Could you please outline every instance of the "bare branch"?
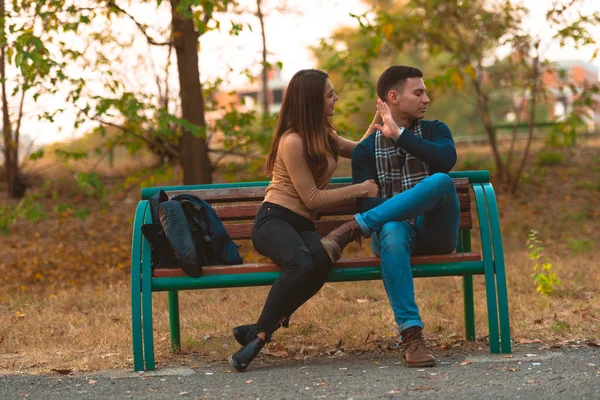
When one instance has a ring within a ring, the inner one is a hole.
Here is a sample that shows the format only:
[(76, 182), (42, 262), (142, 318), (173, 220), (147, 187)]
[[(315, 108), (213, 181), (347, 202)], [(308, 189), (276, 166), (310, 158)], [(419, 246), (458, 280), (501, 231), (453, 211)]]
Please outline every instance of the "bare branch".
[(110, 6), (129, 18), (130, 20), (134, 22), (141, 32), (146, 38), (148, 42), (153, 45), (164, 46), (169, 46), (173, 44), (173, 41), (161, 42), (157, 41), (148, 34), (147, 30), (147, 26), (139, 22), (130, 14), (125, 10), (111, 1)]
[(107, 121), (106, 121), (99, 117), (95, 115), (92, 119), (102, 124), (116, 128), (133, 136), (143, 141), (152, 146), (165, 147), (169, 153), (176, 157), (180, 157), (179, 152), (167, 143), (158, 143), (142, 135), (137, 134), (120, 125)]

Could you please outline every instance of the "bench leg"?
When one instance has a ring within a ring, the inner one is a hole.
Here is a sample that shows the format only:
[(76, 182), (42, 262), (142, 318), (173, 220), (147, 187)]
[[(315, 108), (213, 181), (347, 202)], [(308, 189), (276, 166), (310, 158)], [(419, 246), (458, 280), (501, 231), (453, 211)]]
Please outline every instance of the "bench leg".
[(471, 341), (475, 341), (475, 332), (474, 309), (473, 279), (473, 275), (463, 276), (463, 286), (464, 304), (465, 326), (465, 339)]
[(141, 298), (141, 283), (140, 279), (141, 269), (141, 253), (142, 239), (141, 227), (143, 223), (144, 215), (147, 209), (148, 201), (143, 201), (138, 204), (133, 225), (132, 242), (131, 269), (131, 307), (132, 329), (133, 360), (134, 364), (134, 371), (139, 371), (144, 369), (142, 331)]
[(511, 353), (510, 323), (509, 316), (506, 275), (505, 269), (503, 247), (501, 233), (499, 216), (496, 198), (492, 185), (488, 183), (482, 185), (484, 187), (490, 215), (490, 224), (494, 256), (494, 262), (498, 295), (498, 305), (500, 321), (500, 326), (501, 348), (502, 353)]
[(484, 192), (481, 184), (475, 184), (473, 186), (477, 207), (481, 241), (482, 254), (484, 265), (484, 271), (487, 303), (490, 347), (490, 353), (495, 354), (500, 353), (500, 344), (498, 328), (498, 319), (497, 298), (492, 247), (490, 235), (489, 218)]
[[(151, 247), (148, 241), (144, 238), (142, 242), (142, 280), (141, 284), (142, 290), (142, 309), (143, 331), (143, 343), (145, 358), (145, 370), (154, 370), (155, 368), (154, 350), (152, 312), (152, 300), (151, 281), (152, 277), (151, 264)], [(147, 211), (145, 218), (145, 223), (151, 223), (151, 213)]]
[(181, 352), (180, 327), (180, 321), (179, 308), (178, 293), (177, 289), (168, 291), (168, 295), (169, 313), (170, 325), (171, 347), (173, 352)]
[[(476, 334), (475, 331), (475, 321), (474, 302), (473, 279), (472, 275), (463, 276), (463, 288), (465, 328), (465, 339), (471, 341), (475, 341)], [(461, 233), (459, 243), (457, 250), (461, 252), (469, 252), (472, 250), (471, 243), (471, 236), (470, 231), (464, 229)]]

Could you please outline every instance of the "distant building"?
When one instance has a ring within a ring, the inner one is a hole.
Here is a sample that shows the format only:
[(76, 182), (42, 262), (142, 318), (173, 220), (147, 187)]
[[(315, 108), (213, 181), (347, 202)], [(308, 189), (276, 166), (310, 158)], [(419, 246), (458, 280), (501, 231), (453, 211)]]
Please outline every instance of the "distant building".
[[(228, 92), (218, 92), (214, 94), (214, 99), (217, 103), (219, 107), (237, 107), (241, 110), (249, 111), (254, 110), (258, 112), (262, 112), (263, 97), (262, 86), (262, 82), (258, 79), (252, 83), (241, 87), (235, 88)], [(277, 69), (268, 70), (267, 95), (270, 113), (274, 113), (280, 110), (287, 83), (281, 79), (281, 71)]]
[[(549, 90), (550, 94), (544, 101), (548, 107), (549, 119), (560, 119), (573, 111), (573, 104), (576, 99), (577, 93), (570, 88), (569, 83), (573, 83), (576, 88), (581, 89), (600, 85), (599, 74), (599, 68), (589, 63), (579, 60), (573, 60), (569, 61), (559, 61), (554, 64), (560, 73), (551, 70), (543, 75), (543, 83)], [(579, 110), (587, 116), (586, 123), (589, 131), (600, 129), (600, 95), (594, 95), (592, 99), (592, 105)]]

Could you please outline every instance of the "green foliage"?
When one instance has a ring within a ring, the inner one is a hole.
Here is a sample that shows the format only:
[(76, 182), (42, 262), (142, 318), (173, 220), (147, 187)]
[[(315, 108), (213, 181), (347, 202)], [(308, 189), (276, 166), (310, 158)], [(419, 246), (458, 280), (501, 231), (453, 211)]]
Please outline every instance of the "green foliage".
[[(20, 219), (24, 219), (33, 223), (52, 217), (61, 217), (67, 215), (71, 215), (84, 220), (90, 213), (88, 205), (77, 206), (70, 202), (61, 202), (57, 192), (52, 193), (52, 200), (59, 203), (54, 206), (52, 211), (47, 211), (43, 201), (49, 195), (50, 181), (46, 181), (39, 193), (30, 194), (21, 199), (16, 205), (8, 204), (0, 206), (0, 231), (5, 235), (10, 234), (10, 227)], [(81, 193), (87, 197), (96, 200), (101, 207), (107, 207), (108, 203), (106, 200), (107, 190), (96, 173), (76, 173), (76, 180), (77, 186)]]
[(43, 158), (45, 154), (45, 152), (43, 148), (40, 149), (34, 152), (29, 155), (29, 159), (33, 161), (38, 160)]
[(555, 321), (553, 325), (552, 324), (552, 329), (555, 333), (560, 335), (569, 332), (571, 328), (569, 323), (566, 321), (562, 321), (558, 319), (555, 319)]
[(173, 181), (175, 177), (174, 168), (167, 164), (162, 164), (154, 168), (146, 168), (136, 172), (128, 176), (118, 190), (127, 190), (134, 186), (144, 187), (148, 187), (165, 185)]
[(600, 192), (600, 176), (596, 175), (595, 182), (591, 180), (587, 179), (583, 179), (576, 183), (575, 187), (583, 189), (587, 189), (591, 191)]
[(583, 252), (587, 252), (591, 250), (593, 246), (594, 242), (591, 238), (586, 238), (579, 240), (569, 236), (568, 241), (568, 246), (571, 251), (578, 253)]
[(532, 229), (528, 235), (528, 244), (530, 260), (534, 261), (533, 272), (530, 276), (532, 277), (536, 286), (536, 292), (546, 295), (550, 295), (555, 291), (556, 287), (562, 285), (556, 274), (552, 270), (552, 264), (544, 252), (545, 250), (541, 241), (539, 238), (539, 232)]
[(105, 187), (101, 181), (97, 173), (92, 173), (78, 172), (76, 175), (76, 182), (79, 189), (88, 196), (101, 200), (105, 197), (106, 191)]
[(60, 149), (56, 149), (54, 154), (64, 161), (74, 160), (76, 161), (84, 159), (88, 157), (88, 155), (86, 151), (72, 151)]
[(36, 194), (31, 194), (24, 197), (15, 205), (9, 204), (0, 206), (0, 230), (4, 235), (8, 235), (10, 231), (10, 226), (14, 224), (18, 219), (23, 218), (34, 223), (42, 219), (47, 217), (47, 213), (42, 205), (39, 201), (40, 196)]
[(564, 160), (564, 155), (551, 151), (543, 150), (538, 153), (536, 160), (536, 164), (540, 166), (552, 166), (561, 164)]
[[(516, 2), (501, 2), (450, 0), (415, 0), (395, 3), (368, 2), (373, 6), (369, 13), (355, 17), (359, 23), (357, 30), (341, 29), (314, 50), (315, 56), (320, 59), (320, 67), (331, 73), (334, 84), (342, 83), (340, 108), (348, 110), (345, 114), (339, 113), (343, 120), (336, 123), (343, 128), (357, 126), (355, 114), (373, 108), (374, 96), (370, 93), (380, 71), (393, 64), (414, 65), (423, 70), (426, 83), (432, 98), (428, 118), (440, 119), (448, 123), (455, 136), (486, 133), (492, 145), (498, 146), (494, 126), (511, 124), (507, 115), (518, 116), (513, 124), (527, 126), (529, 121), (520, 121), (519, 117), (526, 113), (531, 122), (547, 121), (548, 109), (539, 102), (531, 114), (527, 109), (528, 102), (515, 101), (520, 97), (531, 98), (532, 89), (536, 87), (536, 97), (543, 97), (546, 93), (545, 80), (541, 78), (545, 72), (552, 73), (552, 67), (538, 50), (539, 38), (528, 31), (523, 22), (529, 10)], [(576, 46), (597, 42), (591, 33), (592, 28), (600, 22), (600, 13), (566, 12), (563, 6), (557, 3), (548, 8), (547, 16), (556, 41), (561, 45), (571, 44)], [(598, 89), (587, 88), (583, 91), (573, 85), (571, 93), (577, 93), (577, 105), (561, 126), (563, 130), (561, 140), (567, 143), (575, 143), (573, 126), (581, 127), (579, 111), (589, 109), (593, 96), (578, 97), (583, 93), (598, 93)], [(500, 179), (512, 180), (514, 190), (523, 174), (522, 166), (526, 166), (527, 151), (520, 163), (515, 159), (512, 146), (507, 156), (493, 152)], [(507, 50), (510, 55), (502, 59), (497, 57), (499, 47)], [(574, 0), (569, 6), (576, 10), (582, 1)], [(518, 165), (516, 172), (512, 171), (511, 165)], [(343, 101), (345, 96), (351, 97), (350, 101)]]
[(492, 160), (488, 157), (480, 156), (471, 154), (465, 157), (461, 157), (458, 159), (458, 163), (455, 169), (458, 170), (480, 170), (478, 169), (487, 170), (493, 170)]

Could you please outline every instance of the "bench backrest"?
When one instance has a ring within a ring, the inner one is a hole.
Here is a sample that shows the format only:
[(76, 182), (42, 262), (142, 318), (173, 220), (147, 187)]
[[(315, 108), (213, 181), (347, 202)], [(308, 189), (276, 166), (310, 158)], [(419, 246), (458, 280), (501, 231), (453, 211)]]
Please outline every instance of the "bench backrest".
[[(233, 240), (251, 239), (253, 220), (264, 198), (266, 186), (262, 186), (206, 189), (200, 189), (192, 190), (181, 188), (173, 190), (166, 190), (169, 197), (184, 193), (193, 194), (210, 203), (223, 221), (226, 228)], [(322, 236), (351, 218), (357, 212), (355, 200), (349, 200), (340, 205), (324, 208), (319, 214), (321, 218), (316, 224), (316, 229)], [(472, 221), (470, 209), (469, 178), (453, 178), (459, 196), (461, 212), (460, 219), (460, 229), (471, 229)], [(332, 188), (345, 186), (350, 183), (333, 183), (328, 186)]]

